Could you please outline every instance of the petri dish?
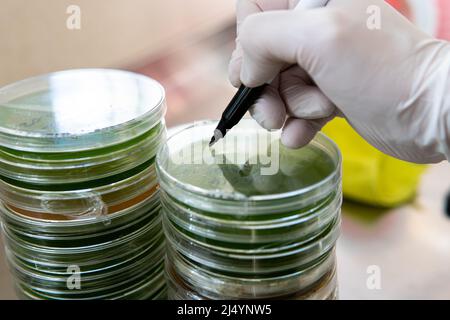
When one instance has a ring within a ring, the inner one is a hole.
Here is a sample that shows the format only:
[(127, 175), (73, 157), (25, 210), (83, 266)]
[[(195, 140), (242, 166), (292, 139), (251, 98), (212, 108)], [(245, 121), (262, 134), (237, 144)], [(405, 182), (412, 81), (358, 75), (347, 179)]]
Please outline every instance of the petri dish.
[(45, 152), (49, 153), (82, 151), (105, 147), (121, 143), (148, 131), (161, 120), (165, 111), (165, 91), (159, 83), (147, 77), (126, 71), (102, 69), (81, 69), (57, 72), (20, 81), (0, 89), (0, 145), (9, 149), (33, 152)]
[(150, 164), (150, 167), (144, 167), (143, 171), (129, 177), (126, 174), (121, 180), (113, 181), (109, 184), (99, 186), (95, 185), (91, 189), (89, 185), (83, 185), (84, 189), (77, 189), (66, 191), (50, 190), (52, 191), (30, 189), (13, 185), (5, 181), (0, 180), (0, 196), (5, 204), (19, 213), (26, 216), (54, 220), (88, 219), (94, 216), (99, 216), (114, 213), (124, 208), (132, 206), (142, 201), (156, 193), (159, 187), (154, 166)]
[(107, 178), (130, 170), (154, 158), (160, 141), (164, 141), (165, 133), (164, 122), (160, 122), (149, 131), (129, 141), (106, 148), (73, 153), (33, 153), (0, 148), (0, 175), (11, 181), (18, 181), (37, 185), (72, 184)]

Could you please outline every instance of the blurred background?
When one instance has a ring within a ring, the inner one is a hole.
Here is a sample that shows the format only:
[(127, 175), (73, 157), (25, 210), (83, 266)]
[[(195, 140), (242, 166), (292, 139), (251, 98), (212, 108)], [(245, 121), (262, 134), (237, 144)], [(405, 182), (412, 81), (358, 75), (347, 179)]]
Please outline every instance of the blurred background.
[[(234, 1), (228, 0), (34, 0), (0, 0), (0, 86), (43, 73), (74, 68), (121, 68), (145, 74), (160, 81), (167, 90), (168, 112), (166, 118), (169, 128), (193, 121), (211, 118), (216, 120), (235, 91), (227, 81), (227, 64), (234, 46), (235, 31)], [(340, 297), (344, 299), (450, 299), (450, 215), (446, 215), (445, 197), (450, 190), (450, 165), (446, 163), (426, 167), (409, 164), (382, 155), (361, 140), (346, 123), (338, 120), (324, 129), (341, 147), (344, 157), (344, 190), (346, 200), (343, 207), (343, 228), (338, 247)], [(389, 0), (394, 7), (429, 34), (445, 39), (450, 39), (450, 0)], [(16, 299), (3, 255), (3, 246), (0, 242), (0, 299)], [(372, 284), (374, 272), (381, 275), (380, 286)], [(80, 25), (73, 24), (73, 14), (79, 14)]]

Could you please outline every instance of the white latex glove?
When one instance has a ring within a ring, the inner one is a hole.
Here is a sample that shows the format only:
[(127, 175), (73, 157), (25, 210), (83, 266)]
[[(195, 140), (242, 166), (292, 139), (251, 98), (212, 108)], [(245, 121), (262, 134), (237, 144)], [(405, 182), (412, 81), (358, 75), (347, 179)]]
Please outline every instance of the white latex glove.
[[(253, 117), (266, 129), (278, 129), (283, 127), (282, 141), (287, 147), (297, 148), (307, 144), (324, 125), (335, 116), (344, 116), (360, 135), (381, 151), (398, 158), (417, 163), (434, 163), (450, 158), (450, 44), (430, 37), (418, 29), (382, 0), (330, 0), (326, 8), (303, 10), (291, 10), (299, 1), (277, 0), (239, 0), (237, 6), (238, 35), (237, 46), (230, 64), (230, 79), (234, 86), (239, 86), (241, 82), (250, 87), (272, 82), (262, 97), (250, 111)], [(375, 5), (380, 9), (381, 29), (370, 30), (366, 22), (371, 16), (367, 11), (369, 7)]]

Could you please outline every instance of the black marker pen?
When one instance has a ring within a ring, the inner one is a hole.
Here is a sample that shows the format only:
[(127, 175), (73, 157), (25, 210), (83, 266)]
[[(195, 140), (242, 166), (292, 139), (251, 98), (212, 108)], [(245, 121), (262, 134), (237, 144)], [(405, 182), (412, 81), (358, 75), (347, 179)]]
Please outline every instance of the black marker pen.
[(255, 104), (256, 100), (260, 97), (266, 85), (264, 85), (254, 88), (249, 88), (243, 85), (241, 86), (223, 113), (209, 145), (212, 146), (219, 140), (225, 136), (228, 130), (232, 128), (239, 123), (251, 106)]

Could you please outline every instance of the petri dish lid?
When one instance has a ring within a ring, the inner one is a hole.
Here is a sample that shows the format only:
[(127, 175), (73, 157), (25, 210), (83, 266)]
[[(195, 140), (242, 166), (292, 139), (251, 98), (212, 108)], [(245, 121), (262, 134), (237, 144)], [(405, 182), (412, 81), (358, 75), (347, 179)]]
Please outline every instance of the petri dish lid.
[[(210, 148), (209, 143), (211, 135), (217, 125), (217, 121), (205, 121), (192, 124), (170, 136), (158, 153), (157, 164), (161, 187), (168, 189), (169, 195), (181, 192), (190, 194), (184, 198), (192, 205), (194, 196), (207, 198), (209, 203), (214, 199), (249, 202), (281, 200), (302, 195), (317, 195), (321, 189), (334, 190), (340, 180), (341, 155), (336, 145), (324, 135), (320, 133), (305, 147), (295, 150), (288, 149), (280, 143), (280, 130), (270, 132), (262, 128), (252, 119), (244, 119), (229, 132), (226, 137)], [(177, 200), (183, 201), (184, 197), (177, 194)]]
[(165, 93), (163, 87), (156, 81), (145, 76), (125, 71), (106, 69), (80, 69), (53, 73), (23, 80), (0, 89), (0, 146), (16, 150), (36, 152), (73, 152), (114, 145), (128, 140), (149, 130), (161, 120), (165, 111)]

